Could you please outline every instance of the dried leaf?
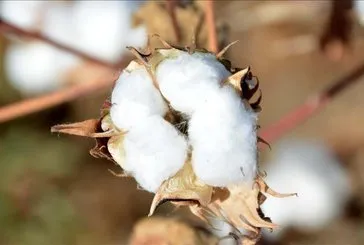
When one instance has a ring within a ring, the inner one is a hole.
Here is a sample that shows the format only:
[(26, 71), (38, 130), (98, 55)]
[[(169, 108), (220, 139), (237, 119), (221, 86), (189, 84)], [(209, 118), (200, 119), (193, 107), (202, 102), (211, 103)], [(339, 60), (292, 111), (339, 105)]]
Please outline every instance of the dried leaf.
[(243, 185), (229, 187), (230, 197), (224, 200), (217, 199), (215, 202), (219, 209), (223, 211), (227, 220), (228, 220), (237, 228), (242, 228), (247, 229), (256, 233), (258, 232), (258, 228), (275, 228), (278, 226), (262, 219), (259, 215), (258, 211), (259, 207), (258, 198), (260, 190), (258, 185), (254, 183), (254, 187), (252, 188), (245, 184), (241, 184)]
[(235, 40), (237, 41), (234, 41), (230, 43), (219, 52), (216, 56), (217, 59), (219, 59), (223, 57), (223, 56), (228, 50), (230, 48), (234, 45), (239, 42), (239, 40)]
[(107, 138), (115, 135), (118, 133), (114, 130), (111, 130), (103, 132), (99, 132), (100, 124), (100, 120), (96, 119), (91, 119), (80, 122), (79, 122), (68, 124), (64, 124), (56, 125), (51, 128), (51, 132), (54, 132), (67, 134), (94, 138)]
[(93, 157), (98, 158), (105, 158), (108, 160), (115, 162), (112, 157), (107, 147), (108, 138), (95, 138), (96, 142), (96, 143), (95, 147), (90, 150), (89, 152)]
[(187, 161), (182, 169), (174, 176), (167, 180), (161, 185), (154, 198), (151, 206), (149, 216), (153, 214), (157, 207), (166, 202), (169, 201), (177, 205), (188, 205), (207, 206), (211, 199), (213, 188), (207, 185), (197, 178), (197, 177), (193, 171), (191, 163)]
[(227, 83), (232, 85), (235, 89), (237, 91), (242, 95), (243, 93), (241, 85), (241, 80), (245, 77), (248, 72), (250, 72), (250, 67), (248, 67), (235, 73), (227, 78), (223, 83), (223, 84), (227, 84)]
[(55, 132), (68, 134), (73, 135), (88, 137), (93, 137), (94, 134), (97, 133), (97, 129), (100, 122), (100, 120), (96, 119), (89, 119), (91, 120), (87, 120), (80, 122), (68, 124), (64, 124), (56, 125), (51, 128), (51, 132)]
[(297, 193), (292, 193), (282, 194), (277, 192), (270, 188), (260, 176), (258, 176), (256, 180), (256, 182), (259, 186), (259, 188), (261, 192), (266, 193), (274, 197), (282, 198), (294, 196), (297, 196)]

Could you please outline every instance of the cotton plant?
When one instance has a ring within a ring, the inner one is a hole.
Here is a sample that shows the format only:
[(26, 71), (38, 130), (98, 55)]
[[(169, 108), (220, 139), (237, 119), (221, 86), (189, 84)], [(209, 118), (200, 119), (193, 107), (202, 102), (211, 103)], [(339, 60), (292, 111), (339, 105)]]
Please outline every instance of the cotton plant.
[(264, 193), (281, 197), (290, 196), (276, 193), (267, 186), (258, 170), (258, 160), (257, 143), (260, 139), (257, 135), (257, 125), (260, 97), (253, 103), (248, 102), (258, 90), (259, 84), (255, 83), (249, 67), (245, 69), (233, 68), (228, 60), (222, 57), (226, 49), (217, 54), (193, 47), (176, 48), (161, 40), (165, 48), (153, 49), (149, 47), (143, 53), (134, 48), (129, 48), (136, 57), (121, 73), (108, 100), (102, 106), (100, 119), (94, 119), (72, 124), (55, 125), (51, 131), (95, 138), (97, 143), (91, 154), (97, 157), (104, 157), (115, 162), (122, 168), (123, 173), (117, 175), (134, 177), (140, 188), (155, 194), (149, 215), (153, 214), (158, 206), (168, 201), (177, 206), (188, 206), (193, 213), (204, 221), (209, 222), (208, 218), (212, 217), (223, 220), (234, 227), (247, 230), (253, 240), (259, 238), (260, 228), (272, 229), (278, 227), (262, 214), (260, 207), (264, 200)]
[(273, 222), (278, 222), (282, 228), (274, 232), (265, 234), (270, 238), (279, 238), (289, 226), (307, 232), (313, 232), (318, 231), (340, 216), (351, 193), (350, 183), (348, 174), (339, 161), (326, 145), (318, 142), (296, 141), (288, 141), (281, 144), (277, 149), (274, 157), (271, 162), (267, 163), (267, 180), (274, 188), (278, 188), (283, 191), (294, 191), (298, 193), (298, 198), (290, 198), (283, 201), (276, 199), (268, 199), (262, 207), (263, 211), (269, 215)]
[[(144, 26), (132, 27), (131, 22), (133, 12), (139, 5), (132, 1), (110, 1), (106, 2), (96, 1), (76, 1), (71, 3), (61, 2), (28, 1), (24, 2), (12, 1), (5, 1), (0, 4), (4, 7), (0, 15), (6, 20), (28, 30), (36, 30), (48, 37), (62, 44), (77, 49), (97, 58), (111, 62), (118, 62), (125, 56), (125, 47), (130, 45), (142, 47), (146, 44), (147, 35)], [(5, 71), (9, 78), (9, 82), (24, 95), (34, 95), (54, 90), (63, 86), (69, 82), (67, 75), (82, 65), (83, 61), (78, 57), (52, 47), (48, 44), (39, 41), (29, 40), (22, 42), (15, 40), (5, 52)]]

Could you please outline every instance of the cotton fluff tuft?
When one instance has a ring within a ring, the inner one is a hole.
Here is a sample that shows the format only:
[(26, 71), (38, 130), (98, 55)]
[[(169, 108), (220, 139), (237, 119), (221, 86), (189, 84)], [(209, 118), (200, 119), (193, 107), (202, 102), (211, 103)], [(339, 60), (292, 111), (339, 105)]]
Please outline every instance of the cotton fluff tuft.
[(188, 134), (192, 148), (192, 165), (197, 176), (206, 183), (213, 186), (224, 186), (252, 181), (256, 174), (256, 133), (255, 129), (256, 121), (256, 114), (245, 106), (242, 100), (232, 87), (228, 85), (222, 86), (222, 82), (231, 74), (212, 54), (197, 52), (191, 55), (186, 52), (180, 51), (171, 58), (166, 59), (159, 64), (156, 75), (162, 93), (170, 102), (173, 108), (186, 114), (190, 117)]
[(194, 150), (192, 157), (193, 168), (197, 176), (210, 185), (223, 187), (232, 184), (251, 183), (256, 176), (257, 152), (257, 137), (255, 127), (257, 118), (255, 113), (245, 107), (241, 100), (232, 87), (226, 86), (217, 93), (211, 96), (207, 102), (197, 110), (191, 118), (189, 126), (189, 135), (191, 144)]
[(155, 193), (162, 182), (177, 173), (182, 167), (186, 159), (187, 151), (187, 143), (184, 137), (168, 122), (163, 117), (168, 109), (159, 91), (155, 88), (149, 75), (143, 66), (136, 67), (132, 62), (130, 69), (125, 69), (118, 80), (111, 96), (112, 105), (110, 113), (113, 123), (119, 128), (127, 131), (124, 141), (125, 159), (123, 167), (126, 172), (134, 176), (139, 185), (146, 190)]
[(121, 129), (128, 130), (132, 129), (136, 125), (143, 122), (144, 118), (154, 115), (162, 116), (167, 112), (167, 107), (160, 93), (154, 86), (151, 77), (143, 66), (140, 66), (132, 71), (126, 69), (124, 70), (117, 81), (115, 86), (112, 92), (111, 99), (112, 106), (110, 111), (112, 120), (116, 126)]
[[(288, 226), (293, 226), (303, 230), (310, 231), (318, 230), (340, 215), (344, 205), (350, 194), (350, 184), (347, 174), (338, 161), (326, 146), (318, 143), (308, 142), (288, 142), (281, 145), (278, 149), (275, 159), (267, 165), (267, 183), (274, 189), (278, 189), (282, 192), (290, 193), (296, 192), (299, 197), (282, 198), (268, 198), (262, 206), (265, 215), (270, 218), (284, 229)], [(276, 231), (271, 234), (276, 236)]]
[(177, 130), (168, 122), (158, 115), (144, 118), (143, 123), (139, 123), (131, 130), (127, 133), (124, 141), (124, 145), (126, 154), (124, 165), (125, 170), (133, 175), (141, 187), (150, 192), (156, 192), (163, 181), (177, 173), (183, 166), (186, 159), (187, 149), (187, 143), (184, 137), (178, 134)]
[(166, 59), (159, 64), (157, 68), (156, 77), (162, 93), (171, 104), (174, 109), (190, 115), (202, 104), (209, 98), (209, 94), (219, 89), (221, 81), (230, 75), (230, 74), (222, 64), (218, 61), (214, 55), (207, 53), (196, 52), (192, 54), (182, 51), (177, 51), (176, 57)]

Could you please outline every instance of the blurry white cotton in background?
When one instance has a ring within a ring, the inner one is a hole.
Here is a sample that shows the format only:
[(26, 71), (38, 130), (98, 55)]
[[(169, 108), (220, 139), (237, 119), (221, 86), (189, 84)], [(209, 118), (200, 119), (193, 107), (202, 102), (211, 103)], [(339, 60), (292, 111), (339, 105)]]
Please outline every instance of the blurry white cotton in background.
[(147, 41), (147, 32), (145, 27), (141, 26), (136, 28), (132, 28), (132, 15), (137, 3), (133, 1), (76, 1), (74, 8), (74, 24), (76, 29), (78, 48), (95, 56), (110, 61), (117, 61), (126, 50), (126, 46), (143, 47)]
[(31, 95), (54, 90), (55, 89), (61, 86), (62, 81), (66, 71), (76, 62), (76, 57), (58, 50), (47, 44), (40, 42), (32, 42), (27, 44), (13, 44), (8, 47), (5, 54), (5, 67), (9, 80), (14, 87), (24, 94)]
[(0, 16), (5, 20), (20, 27), (28, 29), (34, 29), (40, 21), (40, 15), (44, 8), (48, 3), (47, 1), (16, 1), (8, 0), (6, 1), (0, 1)]
[[(37, 30), (54, 40), (65, 45), (72, 47), (103, 60), (114, 62), (118, 61), (127, 50), (126, 46), (143, 47), (147, 41), (146, 28), (142, 26), (134, 29), (131, 27), (133, 11), (137, 9), (140, 2), (130, 1), (87, 1), (65, 2), (27, 1), (1, 1), (0, 15), (6, 20), (28, 30)], [(5, 70), (11, 84), (23, 94), (28, 95), (33, 95), (50, 91), (62, 86), (65, 82), (66, 72), (80, 64), (82, 59), (41, 42), (31, 40), (27, 42), (17, 42), (8, 46), (5, 55)]]
[(270, 217), (274, 223), (279, 224), (282, 229), (267, 234), (272, 238), (280, 234), (284, 228), (291, 226), (303, 231), (308, 232), (315, 231), (320, 229), (339, 216), (343, 210), (344, 206), (350, 195), (351, 189), (348, 175), (333, 154), (325, 145), (314, 142), (291, 141), (282, 144), (277, 148), (274, 159), (266, 165), (267, 176), (266, 181), (272, 188), (282, 193), (297, 193), (299, 197), (279, 198), (268, 197), (262, 207), (265, 216)]

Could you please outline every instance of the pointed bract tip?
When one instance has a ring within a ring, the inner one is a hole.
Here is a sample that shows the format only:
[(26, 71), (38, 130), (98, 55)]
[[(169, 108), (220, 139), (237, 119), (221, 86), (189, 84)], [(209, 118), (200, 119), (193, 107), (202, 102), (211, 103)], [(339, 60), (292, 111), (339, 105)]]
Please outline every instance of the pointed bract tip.
[(219, 59), (228, 51), (228, 49), (240, 41), (238, 40), (236, 40), (230, 43), (225, 47), (218, 53), (216, 54), (216, 58)]

